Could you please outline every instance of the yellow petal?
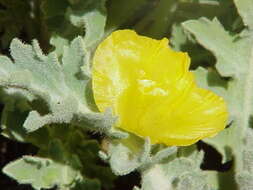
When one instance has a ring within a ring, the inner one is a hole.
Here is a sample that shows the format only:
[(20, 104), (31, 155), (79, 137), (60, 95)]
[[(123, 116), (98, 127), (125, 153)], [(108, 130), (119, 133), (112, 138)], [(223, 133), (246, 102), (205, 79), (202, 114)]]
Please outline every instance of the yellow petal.
[(168, 145), (187, 145), (192, 144), (203, 138), (215, 135), (216, 133), (225, 128), (228, 115), (226, 105), (222, 98), (207, 90), (198, 88), (195, 83), (193, 74), (189, 71), (190, 59), (186, 53), (176, 52), (169, 48), (167, 39), (157, 40), (142, 36), (137, 35), (134, 31), (128, 30), (120, 30), (113, 33), (99, 45), (95, 53), (93, 63), (93, 78), (92, 82), (95, 101), (100, 111), (105, 111), (106, 108), (112, 108), (115, 115), (119, 117), (118, 121), (115, 127), (118, 127), (142, 137), (150, 137), (152, 143), (164, 143)]

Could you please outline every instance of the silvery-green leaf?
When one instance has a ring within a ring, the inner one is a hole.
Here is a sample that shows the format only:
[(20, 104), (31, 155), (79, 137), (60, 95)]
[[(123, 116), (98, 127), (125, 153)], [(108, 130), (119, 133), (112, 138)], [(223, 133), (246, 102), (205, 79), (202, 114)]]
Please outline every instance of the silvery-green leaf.
[(253, 19), (252, 21), (253, 13), (253, 4), (251, 0), (234, 0), (234, 2), (238, 10), (238, 11), (242, 18), (245, 25), (249, 27), (251, 29), (253, 29)]
[[(218, 74), (217, 72), (210, 70), (209, 71), (203, 68), (198, 68), (198, 69), (194, 71), (195, 77), (196, 75), (197, 82), (199, 86), (210, 90), (221, 96), (226, 99), (228, 99), (228, 95), (226, 91), (227, 87), (227, 82), (223, 80), (222, 79)], [(203, 139), (203, 141), (211, 145), (217, 149), (222, 155), (222, 162), (224, 163), (232, 159), (233, 155), (232, 152), (232, 148), (231, 146), (236, 143), (233, 139), (233, 129), (231, 128), (227, 128), (222, 131), (215, 136), (210, 138)], [(232, 121), (232, 118), (230, 118), (230, 121)]]
[(206, 174), (202, 173), (199, 167), (203, 157), (203, 153), (195, 151), (192, 155), (188, 157), (178, 157), (173, 159), (169, 159), (164, 162), (154, 165), (146, 170), (142, 171), (142, 190), (154, 190), (158, 188), (161, 190), (181, 190), (188, 182), (188, 189), (193, 190), (199, 187), (203, 188), (206, 184)]
[(94, 49), (94, 45), (102, 39), (104, 33), (104, 29), (106, 20), (105, 0), (92, 0), (94, 1), (80, 2), (78, 3), (73, 6), (68, 7), (68, 11), (67, 11), (66, 15), (74, 26), (81, 27), (85, 27), (85, 31), (84, 42), (86, 47), (93, 47)]
[(253, 39), (250, 32), (245, 31), (239, 36), (231, 36), (222, 26), (217, 19), (211, 21), (203, 18), (199, 20), (186, 21), (183, 25), (186, 30), (193, 34), (198, 42), (208, 49), (213, 52), (217, 60), (216, 67), (219, 73), (223, 76), (230, 77), (230, 79), (227, 83), (227, 88), (222, 92), (215, 87), (215, 88), (208, 84), (209, 89), (219, 90), (216, 93), (221, 93), (220, 95), (224, 97), (227, 102), (232, 122), (229, 129), (227, 129), (217, 136), (216, 139), (208, 140), (212, 145), (216, 146), (219, 151), (225, 155), (230, 151), (230, 158), (232, 152), (236, 159), (236, 168), (239, 172), (242, 168), (242, 152), (246, 133), (252, 112), (252, 108), (251, 108), (253, 97), (251, 92), (253, 88), (253, 68), (253, 53), (252, 45)]
[(240, 190), (249, 190), (253, 188), (253, 177), (252, 173), (244, 172), (240, 172), (242, 173), (238, 173), (236, 177), (237, 182), (240, 187)]
[(59, 163), (53, 161), (53, 160), (42, 158), (29, 156), (25, 156), (15, 161), (11, 162), (4, 167), (3, 172), (16, 180), (21, 184), (30, 184), (36, 189), (49, 189), (57, 185), (67, 186), (71, 184), (80, 174), (72, 168), (66, 165)]
[(109, 162), (112, 170), (116, 175), (125, 175), (135, 170), (136, 169), (141, 165), (140, 156), (144, 143), (142, 139), (132, 135), (128, 135), (130, 136), (126, 139), (114, 140), (111, 142), (109, 142), (108, 153)]
[[(36, 131), (38, 129), (46, 125), (53, 123), (72, 123), (84, 127), (88, 127), (95, 130), (108, 131), (115, 120), (109, 112), (105, 114), (93, 112), (90, 107), (90, 100), (86, 93), (87, 89), (91, 87), (88, 85), (89, 79), (89, 67), (85, 66), (89, 60), (86, 56), (82, 38), (78, 37), (71, 43), (70, 47), (65, 47), (62, 60), (59, 60), (54, 52), (44, 56), (38, 44), (35, 40), (32, 46), (24, 44), (15, 38), (11, 44), (11, 53), (14, 63), (8, 58), (4, 56), (0, 56), (0, 84), (3, 89), (9, 91), (12, 89), (18, 92), (22, 92), (22, 95), (25, 96), (28, 101), (30, 100), (30, 94), (37, 100), (39, 100), (41, 105), (36, 105), (35, 110), (30, 111), (23, 125), (28, 132)], [(48, 108), (47, 113), (41, 113), (38, 108), (44, 107)]]
[(117, 175), (125, 175), (135, 170), (144, 171), (151, 167), (161, 162), (177, 152), (177, 147), (164, 147), (153, 154), (152, 153), (152, 146), (148, 137), (144, 142), (140, 137), (130, 134), (127, 138), (123, 139), (113, 140), (108, 142), (107, 153), (101, 152), (100, 155), (104, 160), (109, 162), (113, 172)]
[(44, 13), (46, 22), (52, 34), (50, 39), (50, 43), (55, 47), (55, 51), (59, 57), (63, 54), (63, 49), (64, 45), (68, 45), (72, 39), (74, 39), (78, 34), (84, 38), (85, 47), (94, 50), (97, 44), (102, 38), (104, 34), (104, 29), (106, 21), (106, 17), (105, 0), (83, 1), (76, 0), (72, 1), (62, 0), (63, 1), (53, 0), (47, 0), (42, 2), (42, 9)]

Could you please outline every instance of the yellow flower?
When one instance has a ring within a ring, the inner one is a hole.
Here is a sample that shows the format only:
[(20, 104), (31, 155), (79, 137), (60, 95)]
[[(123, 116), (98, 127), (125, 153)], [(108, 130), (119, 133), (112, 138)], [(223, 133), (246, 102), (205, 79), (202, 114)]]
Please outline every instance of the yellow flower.
[(107, 108), (112, 108), (114, 114), (118, 116), (118, 120), (115, 126), (142, 137), (149, 137), (152, 143), (163, 143), (167, 145), (176, 145), (183, 146), (192, 144), (203, 138), (213, 136), (225, 128), (228, 116), (226, 105), (222, 98), (207, 90), (198, 87), (195, 82), (193, 73), (189, 71), (190, 59), (187, 53), (177, 52), (173, 51), (168, 45), (168, 39), (156, 40), (146, 37), (137, 35), (134, 31), (128, 30), (120, 30), (113, 33), (99, 45), (95, 53), (93, 63), (93, 79), (92, 83), (95, 101), (100, 111), (103, 112)]

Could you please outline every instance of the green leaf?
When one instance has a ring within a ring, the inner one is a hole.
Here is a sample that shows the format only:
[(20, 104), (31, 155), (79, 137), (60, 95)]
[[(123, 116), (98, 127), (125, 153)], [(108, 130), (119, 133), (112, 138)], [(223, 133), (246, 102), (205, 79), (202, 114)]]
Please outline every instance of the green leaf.
[(51, 36), (50, 43), (56, 48), (56, 52), (58, 56), (62, 55), (63, 51), (63, 45), (68, 45), (75, 36), (80, 35), (84, 37), (84, 43), (85, 47), (93, 50), (97, 44), (102, 38), (104, 34), (104, 30), (106, 21), (106, 17), (105, 0), (83, 1), (75, 1), (75, 2), (64, 0), (65, 1), (53, 0), (45, 0), (43, 4), (42, 8), (44, 12), (45, 18), (49, 28), (53, 35)]
[[(248, 141), (246, 141), (247, 135), (251, 126), (252, 109), (253, 101), (252, 88), (253, 90), (253, 45), (252, 47), (253, 37), (252, 32), (246, 29), (238, 35), (232, 35), (224, 29), (217, 19), (211, 21), (203, 18), (198, 20), (193, 20), (183, 23), (184, 28), (194, 36), (198, 42), (213, 53), (217, 60), (216, 67), (221, 76), (225, 77), (229, 77), (227, 81), (227, 87), (221, 94), (225, 99), (227, 101), (231, 120), (232, 120), (231, 126), (212, 139), (206, 139), (206, 142), (216, 147), (218, 151), (222, 153), (224, 157), (222, 161), (226, 161), (233, 156), (235, 165), (235, 172), (239, 174), (245, 170), (244, 166), (245, 164), (244, 160), (246, 159), (245, 151), (247, 152)], [(248, 24), (247, 10), (242, 10), (242, 7), (238, 6), (239, 2), (238, 0), (237, 4), (239, 12), (246, 23), (244, 24)], [(207, 84), (208, 88), (216, 90), (211, 85)], [(250, 9), (253, 3), (249, 3), (248, 8)]]
[(25, 156), (15, 161), (10, 163), (3, 168), (3, 172), (16, 180), (21, 184), (30, 184), (36, 189), (43, 189), (41, 188), (50, 189), (56, 185), (69, 186), (79, 175), (79, 173), (70, 167), (66, 165), (59, 163), (53, 161), (49, 159), (29, 156)]
[[(58, 57), (62, 56), (64, 46), (68, 46), (70, 43), (76, 36), (81, 35), (84, 33), (82, 27), (81, 29), (74, 26), (68, 21), (65, 18), (65, 13), (67, 10), (68, 5), (65, 0), (61, 2), (57, 2), (57, 0), (47, 1), (47, 0), (42, 2), (42, 9), (44, 13), (44, 17), (47, 24), (48, 29), (51, 34), (49, 42), (53, 47), (54, 51), (57, 55)], [(60, 3), (61, 7), (58, 7)]]
[(108, 143), (107, 153), (100, 152), (100, 156), (103, 160), (108, 161), (114, 174), (119, 175), (125, 175), (135, 170), (144, 170), (162, 161), (168, 157), (172, 155), (177, 151), (177, 147), (169, 147), (160, 149), (154, 153), (152, 153), (153, 148), (152, 147), (149, 139), (146, 139), (145, 142), (139, 137), (138, 137), (130, 133), (127, 139), (121, 139), (110, 141)]
[(53, 34), (50, 39), (50, 44), (54, 46), (55, 48), (54, 52), (56, 53), (59, 58), (63, 53), (64, 49), (65, 46), (69, 46), (69, 41), (68, 39), (56, 34)]
[(166, 190), (171, 189), (180, 190), (187, 189), (191, 190), (202, 189), (208, 189), (209, 187), (206, 180), (206, 174), (202, 172), (199, 167), (203, 157), (203, 153), (195, 151), (187, 157), (179, 157), (172, 159), (168, 159), (165, 161), (155, 165), (142, 171), (142, 190), (154, 190), (158, 188), (161, 190)]
[[(240, 54), (230, 54), (238, 48), (233, 42), (236, 38), (232, 36), (226, 31), (224, 29), (218, 20), (214, 19), (211, 21), (205, 18), (202, 18), (198, 20), (194, 20), (183, 22), (183, 26), (186, 30), (195, 35), (197, 41), (202, 45), (209, 50), (213, 52), (217, 59), (216, 66), (219, 72), (223, 76), (232, 76), (236, 74), (234, 73), (242, 72), (243, 67), (238, 67), (238, 61), (243, 62), (244, 57), (238, 56)], [(229, 54), (231, 56), (226, 56)]]
[(115, 179), (115, 175), (113, 175), (109, 167), (101, 164), (98, 156), (99, 147), (99, 143), (94, 139), (90, 139), (80, 128), (72, 126), (64, 125), (59, 125), (52, 127), (46, 127), (49, 131), (49, 138), (47, 147), (40, 148), (39, 156), (51, 158), (53, 160), (62, 163), (64, 163), (80, 172), (81, 178), (76, 180), (72, 185), (74, 189), (83, 188), (93, 188), (98, 189), (102, 188), (109, 189), (113, 188), (113, 182)]
[(239, 184), (240, 188), (240, 190), (248, 190), (253, 188), (253, 175), (249, 173), (245, 172), (243, 172), (241, 173), (236, 176), (237, 178), (237, 183)]
[[(229, 82), (220, 76), (218, 72), (215, 70), (211, 68), (207, 69), (202, 68), (204, 67), (200, 67), (193, 71), (195, 75), (197, 84), (201, 87), (209, 90), (214, 92), (218, 95), (222, 97), (227, 101), (229, 101), (229, 95), (227, 94), (227, 90), (229, 87)], [(228, 123), (230, 123), (232, 121), (232, 116), (230, 116), (231, 118), (230, 118)]]
[(236, 146), (237, 141), (234, 141), (234, 132), (232, 128), (229, 128), (225, 129), (219, 133), (214, 137), (204, 139), (203, 141), (211, 145), (220, 153), (221, 153), (222, 157), (222, 163), (224, 163), (233, 159), (233, 149), (232, 147)]
[[(197, 81), (198, 86), (205, 88), (206, 88), (213, 91), (220, 96), (226, 96), (226, 91), (228, 87), (228, 85), (227, 81), (222, 78), (217, 71), (214, 70), (210, 68), (208, 70), (201, 67), (199, 67), (199, 68), (193, 71)], [(226, 99), (228, 99), (227, 97)]]
[(104, 33), (104, 29), (106, 20), (106, 11), (104, 6), (105, 2), (105, 0), (95, 0), (91, 1), (83, 2), (78, 3), (73, 6), (68, 8), (68, 13), (67, 11), (66, 15), (72, 24), (77, 27), (85, 27), (85, 35), (84, 40), (85, 46), (90, 48), (95, 46), (102, 38)]
[(242, 18), (245, 25), (249, 27), (251, 29), (253, 29), (253, 19), (252, 21), (253, 13), (253, 4), (251, 0), (234, 0), (234, 2), (238, 10), (238, 11)]
[[(35, 98), (28, 93), (24, 94), (23, 95), (23, 91), (20, 91), (16, 89), (6, 89), (4, 93), (3, 90), (0, 94), (1, 98), (1, 102), (5, 103), (4, 109), (2, 110), (1, 121), (1, 127), (2, 131), (1, 134), (6, 137), (20, 142), (27, 143), (29, 142), (34, 144), (36, 146), (41, 148), (47, 146), (50, 139), (47, 129), (42, 129), (32, 133), (27, 133), (27, 131), (23, 126), (23, 124), (32, 108), (24, 97), (28, 96), (29, 101), (35, 102), (33, 106), (37, 105)], [(41, 106), (39, 109), (41, 112), (43, 109)], [(31, 99), (29, 99), (30, 96)]]
[(236, 181), (238, 184), (240, 188), (240, 190), (244, 190), (251, 189), (253, 186), (253, 181), (252, 183), (253, 177), (252, 173), (253, 171), (253, 144), (252, 140), (253, 136), (253, 130), (250, 128), (247, 129), (247, 134), (245, 140), (245, 146), (243, 150), (243, 159), (242, 161), (243, 169), (237, 173), (236, 174)]
[(15, 38), (11, 44), (11, 54), (14, 60), (13, 64), (11, 60), (4, 56), (0, 57), (0, 85), (5, 89), (11, 89), (18, 90), (24, 94), (29, 101), (30, 96), (26, 94), (32, 95), (41, 102), (41, 106), (36, 105), (35, 109), (37, 109), (46, 105), (48, 109), (47, 113), (39, 113), (40, 110), (32, 110), (23, 124), (27, 131), (31, 132), (51, 123), (72, 123), (84, 127), (89, 127), (90, 129), (104, 131), (106, 134), (110, 129), (115, 120), (109, 111), (105, 114), (93, 112), (88, 105), (90, 100), (86, 95), (86, 89), (88, 88), (89, 74), (88, 58), (85, 53), (86, 52), (83, 46), (83, 41), (79, 36), (71, 43), (70, 47), (65, 47), (63, 57), (60, 63), (55, 53), (51, 53), (48, 55), (44, 55), (40, 49), (37, 42), (35, 40), (32, 46), (23, 44)]
[(73, 190), (83, 190), (81, 189), (86, 190), (100, 190), (101, 188), (100, 189), (100, 184), (98, 180), (94, 179), (90, 179), (90, 180), (84, 182), (84, 181), (79, 182), (75, 182), (77, 183), (74, 188), (70, 188)]
[(205, 67), (213, 65), (214, 59), (211, 53), (207, 51), (196, 42), (196, 41), (189, 33), (185, 32), (181, 24), (177, 23), (174, 23), (171, 30), (171, 35), (169, 39), (170, 40), (170, 44), (174, 50), (178, 51), (187, 52), (189, 55), (191, 59), (191, 69), (195, 69), (199, 66), (203, 66)]
[(139, 167), (140, 167), (141, 163), (139, 159), (141, 152), (142, 154), (142, 149), (144, 145), (144, 144), (143, 140), (135, 136), (131, 135), (126, 139), (120, 140), (113, 140), (112, 142), (108, 142), (109, 144), (108, 150), (108, 155), (105, 156), (108, 160), (110, 164), (112, 171), (117, 175), (125, 175), (133, 171)]
[[(97, 140), (91, 139), (78, 127), (66, 125), (60, 124), (62, 125), (57, 125), (44, 127), (32, 133), (25, 137), (26, 142), (31, 142), (39, 148), (39, 150), (36, 158), (42, 158), (46, 160), (50, 160), (53, 164), (57, 164), (65, 168), (70, 168), (79, 175), (72, 180), (74, 181), (67, 185), (65, 180), (56, 181), (54, 177), (49, 176), (49, 180), (54, 181), (54, 184), (59, 188), (76, 189), (81, 188), (93, 190), (97, 190), (102, 188), (109, 189), (113, 189), (113, 182), (115, 179), (115, 175), (113, 175), (109, 167), (101, 164), (98, 156), (99, 146)], [(11, 170), (12, 178), (16, 179), (19, 183), (23, 183), (23, 181), (19, 182), (20, 178), (19, 174), (22, 171)], [(26, 181), (26, 184), (33, 184), (33, 182), (38, 176), (30, 174), (31, 180)], [(40, 167), (37, 172), (39, 173), (44, 172), (44, 168)], [(59, 170), (59, 167), (54, 170)]]
[[(84, 141), (83, 138), (79, 140), (77, 140), (76, 136), (71, 137), (76, 139), (76, 143), (75, 148), (77, 145), (78, 149), (77, 150), (79, 157), (83, 164), (83, 170), (84, 176), (86, 176), (92, 179), (96, 178), (100, 181), (101, 185), (104, 189), (111, 189), (114, 187), (114, 183), (113, 183), (116, 177), (112, 172), (110, 168), (107, 165), (97, 164), (101, 162), (101, 161), (98, 156), (99, 149), (100, 149), (99, 145), (97, 141), (93, 139), (87, 140)], [(79, 142), (83, 141), (82, 142), (82, 143)]]
[[(207, 70), (201, 67), (194, 71), (195, 77), (196, 75), (197, 82), (200, 87), (208, 89), (214, 92), (218, 95), (228, 100), (228, 96), (227, 91), (228, 86), (227, 82), (220, 77), (218, 73), (211, 69)], [(232, 150), (235, 145), (238, 142), (234, 141), (233, 128), (230, 127), (225, 129), (219, 133), (215, 136), (210, 138), (203, 139), (203, 141), (215, 147), (218, 152), (221, 153), (222, 157), (222, 162), (224, 163), (233, 159), (233, 155)], [(231, 117), (229, 122), (233, 121)]]
[[(27, 116), (28, 113), (27, 112), (23, 113), (18, 110), (8, 110), (12, 108), (10, 108), (9, 104), (7, 104), (4, 109), (3, 111), (1, 125), (2, 130), (3, 130), (1, 134), (6, 137), (17, 141), (24, 142), (25, 142), (26, 131), (22, 126), (24, 121)], [(13, 119), (14, 118), (16, 119)]]
[(183, 50), (183, 46), (186, 44), (188, 39), (184, 31), (183, 32), (183, 28), (178, 24), (174, 24), (172, 27), (172, 29), (170, 43), (172, 46), (174, 50), (178, 51)]
[(233, 190), (237, 190), (236, 184), (234, 180), (233, 182), (234, 177), (234, 173), (230, 171), (231, 172), (220, 172), (212, 170), (206, 170), (202, 172), (206, 175), (206, 178), (207, 184), (210, 184), (212, 190), (226, 189)]

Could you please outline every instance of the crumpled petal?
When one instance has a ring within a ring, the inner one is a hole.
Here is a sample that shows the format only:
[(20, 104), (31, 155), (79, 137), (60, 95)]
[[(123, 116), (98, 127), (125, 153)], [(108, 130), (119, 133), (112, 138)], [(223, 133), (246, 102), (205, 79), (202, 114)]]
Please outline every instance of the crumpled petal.
[(204, 89), (198, 88), (195, 82), (193, 73), (189, 71), (190, 59), (187, 53), (176, 52), (169, 48), (168, 43), (168, 39), (156, 40), (146, 37), (137, 35), (134, 31), (128, 30), (120, 30), (114, 32), (99, 45), (95, 53), (93, 63), (93, 77), (92, 84), (95, 101), (100, 111), (105, 111), (106, 108), (112, 108), (114, 114), (118, 116), (118, 121), (115, 126), (142, 137), (150, 137), (152, 143), (163, 143), (167, 145), (175, 145), (182, 146), (192, 144), (203, 138), (213, 136), (221, 130), (225, 128), (228, 116), (226, 104), (223, 99), (210, 91)]

